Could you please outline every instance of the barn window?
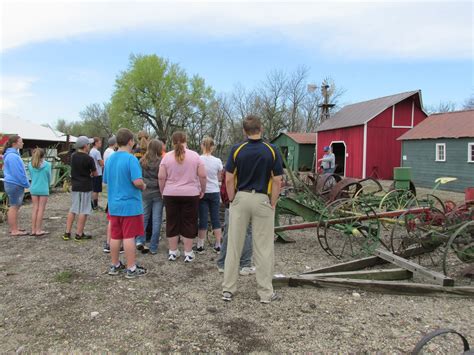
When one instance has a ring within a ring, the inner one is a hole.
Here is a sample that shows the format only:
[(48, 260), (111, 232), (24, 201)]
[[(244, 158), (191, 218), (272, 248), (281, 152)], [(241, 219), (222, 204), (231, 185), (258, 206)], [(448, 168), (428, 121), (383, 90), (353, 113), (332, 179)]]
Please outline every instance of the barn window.
[(468, 143), (468, 162), (473, 163), (474, 163), (474, 143)]
[(435, 160), (441, 162), (445, 162), (446, 160), (446, 144), (444, 143), (439, 143), (437, 144), (436, 145), (436, 155)]

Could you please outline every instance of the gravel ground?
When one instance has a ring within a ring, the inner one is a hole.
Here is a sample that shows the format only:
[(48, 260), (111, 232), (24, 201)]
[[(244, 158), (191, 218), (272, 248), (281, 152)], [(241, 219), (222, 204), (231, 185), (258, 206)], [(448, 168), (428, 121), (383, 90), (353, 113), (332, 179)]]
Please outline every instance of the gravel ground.
[[(453, 328), (464, 334), (474, 345), (474, 299), (411, 297), (349, 291), (311, 288), (283, 288), (279, 290), (282, 300), (263, 306), (257, 301), (255, 276), (240, 276), (239, 290), (231, 304), (220, 300), (222, 276), (215, 267), (216, 255), (209, 249), (192, 264), (184, 264), (182, 259), (174, 263), (166, 261), (166, 247), (163, 241), (156, 256), (139, 254), (139, 262), (149, 269), (149, 275), (136, 280), (107, 276), (109, 257), (101, 251), (106, 225), (104, 213), (94, 213), (87, 224), (86, 230), (96, 236), (93, 240), (79, 243), (61, 240), (70, 199), (67, 193), (56, 193), (51, 196), (46, 213), (45, 227), (52, 234), (40, 240), (30, 237), (10, 238), (5, 224), (0, 227), (0, 352), (81, 352), (100, 351), (123, 352), (274, 352), (380, 352), (401, 353), (409, 352), (423, 335), (437, 328)], [(312, 230), (292, 232), (296, 244), (275, 244), (276, 263), (275, 272), (289, 275), (337, 262), (322, 251)], [(429, 347), (431, 352), (452, 353), (462, 349), (459, 340), (449, 337)], [(21, 213), (22, 227), (28, 227), (32, 204), (27, 203)]]

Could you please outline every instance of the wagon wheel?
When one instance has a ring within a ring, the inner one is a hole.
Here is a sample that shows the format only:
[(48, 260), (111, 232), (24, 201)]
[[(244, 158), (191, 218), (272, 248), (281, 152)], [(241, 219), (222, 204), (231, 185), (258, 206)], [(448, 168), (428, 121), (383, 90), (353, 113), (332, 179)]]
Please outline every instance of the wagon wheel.
[(3, 197), (1, 201), (0, 202), (0, 223), (2, 223), (7, 220), (8, 206), (8, 197), (5, 192), (4, 194), (3, 192)]
[(393, 225), (390, 237), (390, 246), (392, 251), (397, 254), (401, 253), (409, 247), (422, 247), (430, 251), (427, 257), (419, 257), (419, 263), (422, 265), (439, 265), (442, 257), (441, 252), (436, 248), (447, 241), (446, 216), (443, 212), (435, 208), (429, 208), (423, 212), (414, 214), (408, 210), (398, 217)]
[(471, 283), (474, 276), (474, 221), (470, 221), (460, 226), (456, 231), (449, 239), (444, 249), (443, 258), (443, 271), (445, 275), (457, 279), (464, 280), (462, 276), (471, 277)]
[(409, 190), (391, 190), (383, 197), (379, 204), (379, 210), (386, 211), (401, 210), (406, 209), (412, 207), (418, 206), (418, 202), (415, 195)]
[[(340, 259), (349, 257), (352, 258), (364, 255), (370, 255), (380, 242), (379, 236), (380, 228), (380, 223), (374, 210), (368, 205), (363, 202), (350, 199), (341, 199), (332, 202), (326, 208), (321, 215), (317, 229), (317, 234), (318, 240), (321, 246), (328, 254)], [(336, 224), (331, 221), (338, 218), (344, 218), (344, 221)], [(370, 218), (365, 220), (368, 216)]]
[(438, 197), (435, 195), (431, 194), (427, 194), (423, 199), (418, 199), (418, 202), (420, 206), (425, 207), (432, 207), (445, 213), (448, 211), (446, 204)]
[(339, 199), (348, 198), (354, 198), (359, 190), (362, 188), (362, 185), (360, 184), (358, 179), (349, 178), (345, 178), (334, 185), (329, 195), (329, 201), (334, 201)]

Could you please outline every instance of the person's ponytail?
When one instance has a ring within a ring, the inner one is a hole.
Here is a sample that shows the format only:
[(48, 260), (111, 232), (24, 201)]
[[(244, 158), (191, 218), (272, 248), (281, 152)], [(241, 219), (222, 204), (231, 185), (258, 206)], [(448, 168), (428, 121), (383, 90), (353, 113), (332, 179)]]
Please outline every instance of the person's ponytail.
[(31, 163), (33, 167), (38, 169), (39, 168), (41, 167), (42, 160), (44, 157), (44, 150), (40, 148), (37, 148), (33, 151)]
[(185, 148), (184, 144), (186, 143), (186, 134), (183, 132), (179, 131), (174, 133), (173, 132), (172, 139), (173, 147), (175, 154), (175, 158), (177, 162), (181, 164), (184, 161), (185, 157)]

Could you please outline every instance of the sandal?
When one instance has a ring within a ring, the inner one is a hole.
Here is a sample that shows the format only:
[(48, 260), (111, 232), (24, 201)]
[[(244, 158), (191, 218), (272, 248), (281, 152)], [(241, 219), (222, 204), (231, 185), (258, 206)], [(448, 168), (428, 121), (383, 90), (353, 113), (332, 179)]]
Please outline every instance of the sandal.
[(19, 231), (19, 233), (14, 233), (16, 234), (10, 233), (10, 236), (13, 237), (25, 236), (29, 234), (25, 231)]
[(34, 236), (39, 237), (44, 236), (49, 234), (49, 232), (47, 231), (41, 231), (41, 232), (34, 235)]

